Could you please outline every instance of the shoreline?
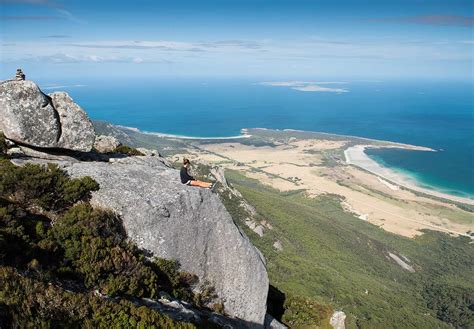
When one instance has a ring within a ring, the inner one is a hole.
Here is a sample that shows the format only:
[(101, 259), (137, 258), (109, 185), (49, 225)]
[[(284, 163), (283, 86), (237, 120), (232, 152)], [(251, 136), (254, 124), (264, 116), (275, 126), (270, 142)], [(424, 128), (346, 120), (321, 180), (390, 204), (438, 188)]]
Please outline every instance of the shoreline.
[(442, 192), (421, 187), (417, 185), (417, 181), (410, 177), (397, 172), (389, 168), (383, 166), (371, 158), (364, 152), (366, 148), (396, 148), (396, 146), (385, 146), (363, 145), (358, 145), (347, 148), (344, 152), (346, 163), (363, 169), (391, 183), (404, 188), (436, 197), (452, 201), (470, 205), (474, 205), (474, 199), (457, 196)]
[[(362, 140), (370, 142), (374, 142), (386, 144), (382, 146), (374, 145), (366, 145), (375, 148), (398, 148), (417, 151), (438, 152), (437, 150), (428, 147), (396, 142), (369, 138), (351, 135), (344, 135), (332, 133), (320, 132), (308, 131), (292, 129), (284, 129), (281, 131), (292, 132), (315, 133), (322, 135), (332, 136), (336, 136), (344, 138), (350, 138)], [(255, 129), (266, 129), (264, 128), (252, 128)]]
[[(145, 131), (138, 128), (121, 125), (113, 125), (117, 127), (139, 133), (165, 138), (172, 138), (190, 140), (232, 140), (248, 138), (252, 137), (253, 135), (249, 133), (249, 130), (276, 131), (274, 132), (294, 132), (311, 133), (330, 136), (336, 136), (342, 138), (352, 138), (372, 142), (383, 143), (385, 148), (401, 148), (410, 150), (434, 152), (438, 152), (437, 150), (427, 147), (397, 142), (374, 139), (364, 137), (349, 135), (344, 135), (332, 133), (322, 132), (291, 129), (277, 129), (256, 127), (254, 128), (241, 128), (241, 135), (218, 137), (214, 137), (190, 136), (171, 134), (156, 132)], [(378, 147), (374, 145), (373, 147)]]
[(121, 125), (114, 125), (117, 127), (139, 133), (165, 138), (172, 138), (190, 140), (231, 140), (249, 138), (253, 136), (244, 132), (245, 129), (242, 129), (242, 135), (231, 136), (223, 137), (200, 137), (180, 135), (162, 133), (158, 132), (154, 132), (144, 131), (134, 127), (130, 127)]
[(321, 135), (334, 136), (341, 138), (351, 138), (363, 141), (367, 141), (367, 144), (352, 146), (344, 150), (345, 159), (347, 164), (351, 164), (367, 171), (377, 176), (391, 184), (421, 193), (451, 201), (470, 205), (474, 205), (474, 199), (454, 195), (422, 187), (418, 185), (416, 179), (383, 166), (364, 153), (365, 148), (396, 148), (417, 151), (434, 152), (438, 152), (437, 150), (427, 147), (389, 141), (373, 139), (363, 137), (322, 132), (309, 131), (293, 129), (274, 129), (258, 127), (256, 128), (245, 128), (241, 129), (241, 135), (222, 137), (205, 137), (187, 136), (155, 132), (143, 131), (137, 128), (120, 125), (114, 125), (117, 127), (138, 133), (156, 136), (162, 138), (203, 141), (235, 140), (251, 138), (253, 135), (249, 133), (249, 130), (256, 130), (282, 132), (293, 132), (312, 133)]

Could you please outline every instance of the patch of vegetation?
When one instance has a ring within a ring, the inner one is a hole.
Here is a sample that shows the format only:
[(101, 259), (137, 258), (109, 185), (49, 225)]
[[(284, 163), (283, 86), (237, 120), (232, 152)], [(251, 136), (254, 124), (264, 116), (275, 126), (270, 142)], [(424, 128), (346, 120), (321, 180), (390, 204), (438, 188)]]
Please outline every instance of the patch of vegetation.
[(3, 133), (1, 131), (0, 134), (0, 159), (6, 155), (7, 147), (5, 137)]
[(474, 318), (473, 314), (474, 308), (474, 292), (471, 287), (467, 287), (456, 280), (452, 280), (450, 281), (436, 281), (432, 283), (428, 283), (425, 287), (423, 293), (427, 302), (427, 306), (432, 310), (436, 312), (436, 316), (443, 321), (451, 324), (456, 328), (474, 328)]
[(6, 328), (10, 326), (20, 328), (59, 328), (70, 327), (103, 328), (195, 328), (193, 324), (174, 321), (168, 317), (156, 311), (143, 306), (138, 306), (129, 301), (122, 299), (116, 301), (102, 298), (91, 292), (77, 293), (66, 290), (54, 284), (49, 284), (20, 274), (14, 268), (2, 266), (0, 270), (0, 324), (4, 324)]
[(165, 291), (177, 298), (193, 302), (195, 297), (191, 287), (198, 281), (196, 276), (180, 271), (177, 263), (161, 259), (148, 259), (143, 252), (127, 240), (121, 220), (111, 212), (91, 207), (88, 202), (91, 192), (98, 189), (98, 184), (89, 177), (74, 179), (54, 165), (26, 165), (19, 168), (6, 159), (0, 161), (0, 315), (1, 321), (9, 321), (7, 326), (22, 327), (56, 327), (60, 326), (89, 327), (192, 328), (192, 324), (179, 323), (156, 311), (131, 303), (139, 298), (157, 298), (159, 291)]
[(325, 328), (329, 329), (332, 328), (329, 321), (333, 311), (331, 306), (322, 304), (309, 297), (293, 296), (286, 299), (284, 305), (285, 311), (282, 318), (283, 322), (292, 328), (297, 328), (306, 326), (309, 324), (318, 326), (318, 328)]
[(7, 199), (15, 203), (21, 204), (28, 207), (37, 206), (48, 211), (61, 211), (71, 206), (79, 201), (84, 201), (90, 198), (90, 192), (98, 189), (99, 185), (89, 177), (85, 177), (77, 179), (72, 179), (56, 165), (50, 164), (45, 166), (28, 164), (22, 167), (16, 166), (6, 159), (0, 162), (0, 194)]
[(130, 156), (144, 156), (145, 154), (134, 148), (124, 145), (119, 145), (118, 148), (117, 146), (113, 152), (113, 153), (120, 154), (122, 154)]
[(340, 163), (345, 161), (344, 151), (341, 149), (333, 149), (335, 150), (330, 150), (322, 151), (322, 155), (323, 157), (322, 161), (321, 166), (325, 167), (332, 168), (338, 165), (340, 165)]
[[(427, 328), (472, 327), (473, 312), (474, 272), (474, 246), (467, 237), (452, 237), (441, 232), (427, 231), (419, 237), (411, 239), (395, 235), (344, 212), (337, 197), (327, 195), (312, 199), (306, 197), (301, 193), (286, 194), (267, 187), (234, 171), (227, 171), (226, 176), (229, 181), (258, 212), (260, 216), (271, 223), (273, 230), (267, 230), (261, 239), (245, 226), (241, 225), (252, 241), (265, 255), (271, 283), (287, 296), (282, 321), (300, 326), (310, 325), (323, 326), (327, 318), (329, 304), (335, 309), (342, 309), (347, 315), (346, 328), (390, 328), (411, 327)], [(223, 201), (235, 220), (240, 224), (248, 214), (239, 205), (240, 199), (223, 195)], [(406, 257), (417, 272), (412, 273), (405, 270), (388, 257), (388, 252)], [(276, 251), (272, 245), (277, 239), (283, 243), (283, 251)], [(298, 305), (305, 298), (309, 298), (310, 310)]]

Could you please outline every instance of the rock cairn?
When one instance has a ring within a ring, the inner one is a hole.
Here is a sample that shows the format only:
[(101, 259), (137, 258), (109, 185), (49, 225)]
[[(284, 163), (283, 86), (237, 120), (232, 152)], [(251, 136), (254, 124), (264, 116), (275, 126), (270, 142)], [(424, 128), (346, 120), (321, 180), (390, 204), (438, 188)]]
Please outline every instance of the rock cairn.
[(15, 80), (20, 81), (26, 80), (25, 79), (26, 77), (22, 70), (22, 68), (21, 70), (20, 68), (16, 70)]

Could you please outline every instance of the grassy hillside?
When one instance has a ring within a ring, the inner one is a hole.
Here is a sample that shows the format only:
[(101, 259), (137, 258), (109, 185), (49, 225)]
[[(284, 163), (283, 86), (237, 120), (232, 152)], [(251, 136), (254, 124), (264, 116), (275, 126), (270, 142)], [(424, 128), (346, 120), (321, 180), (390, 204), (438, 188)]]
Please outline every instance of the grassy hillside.
[[(343, 211), (338, 196), (326, 195), (311, 200), (298, 192), (280, 193), (238, 173), (229, 171), (226, 176), (233, 186), (239, 190), (247, 201), (256, 208), (261, 219), (267, 219), (273, 227), (261, 238), (245, 226), (241, 225), (257, 247), (262, 251), (267, 259), (271, 283), (286, 294), (286, 310), (282, 320), (295, 326), (312, 325), (324, 326), (325, 305), (331, 305), (335, 309), (340, 309), (347, 313), (346, 326), (351, 328), (448, 328), (452, 326), (460, 328), (474, 328), (473, 312), (474, 300), (473, 266), (474, 262), (474, 246), (468, 238), (455, 238), (441, 233), (429, 231), (413, 240), (392, 234), (365, 222)], [(294, 310), (294, 298), (307, 297), (321, 306), (320, 316), (312, 318)], [(238, 199), (224, 197), (225, 204), (235, 219), (241, 223), (248, 215), (239, 205)], [(391, 258), (389, 253), (405, 261), (415, 272), (404, 269)], [(276, 251), (272, 245), (276, 239), (282, 241), (283, 251)]]

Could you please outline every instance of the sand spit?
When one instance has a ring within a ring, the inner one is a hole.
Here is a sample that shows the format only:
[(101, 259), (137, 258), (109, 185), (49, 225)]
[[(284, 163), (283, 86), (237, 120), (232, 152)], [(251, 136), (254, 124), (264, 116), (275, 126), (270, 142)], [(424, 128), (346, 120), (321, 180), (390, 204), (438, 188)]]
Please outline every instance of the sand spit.
[[(467, 198), (459, 197), (433, 190), (421, 187), (416, 184), (416, 181), (408, 177), (398, 173), (388, 168), (382, 166), (368, 156), (364, 151), (367, 147), (374, 148), (374, 145), (357, 145), (348, 148), (344, 152), (346, 163), (359, 167), (372, 173), (382, 178), (390, 183), (413, 190), (414, 191), (423, 193), (448, 200), (467, 204), (474, 205), (474, 200)], [(424, 150), (417, 147), (403, 147), (404, 149), (417, 150)], [(384, 146), (384, 149), (391, 146)]]
[(115, 126), (127, 130), (148, 135), (153, 135), (158, 137), (172, 139), (195, 140), (204, 140), (202, 141), (211, 140), (235, 140), (248, 138), (252, 137), (251, 135), (246, 133), (244, 128), (241, 135), (221, 137), (201, 137), (189, 136), (169, 134), (157, 132), (142, 131), (137, 128), (119, 125)]

